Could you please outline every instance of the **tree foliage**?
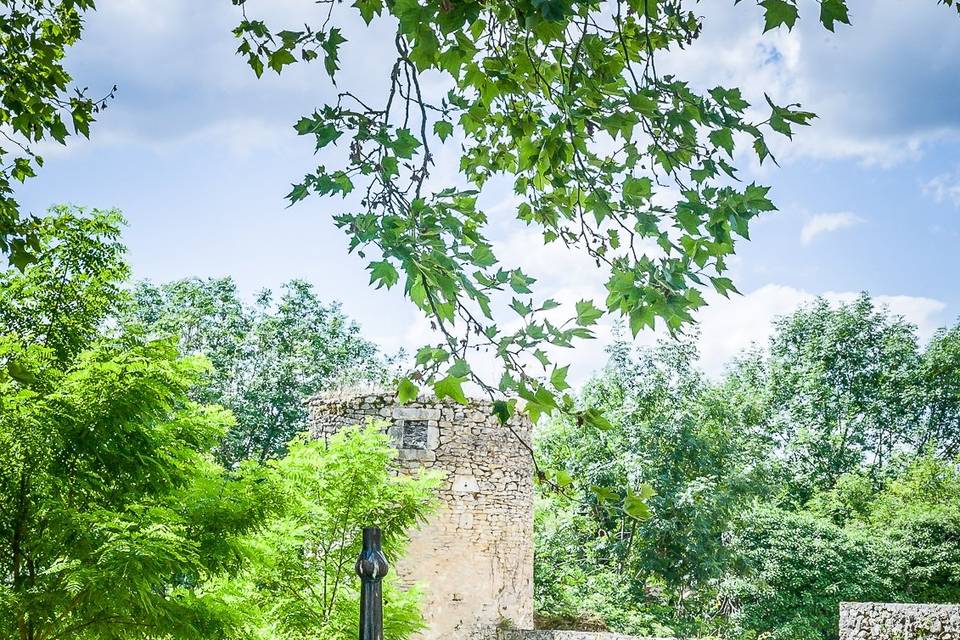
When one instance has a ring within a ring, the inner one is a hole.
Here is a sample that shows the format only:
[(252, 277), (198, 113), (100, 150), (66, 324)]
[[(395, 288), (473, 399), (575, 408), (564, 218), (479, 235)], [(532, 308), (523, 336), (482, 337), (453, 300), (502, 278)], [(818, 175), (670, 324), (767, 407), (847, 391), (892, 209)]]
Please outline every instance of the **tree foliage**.
[(47, 348), (52, 358), (61, 363), (67, 362), (90, 344), (98, 334), (102, 324), (117, 310), (122, 282), (129, 276), (129, 270), (124, 258), (125, 248), (120, 241), (120, 230), (124, 220), (119, 212), (95, 210), (88, 215), (82, 210), (58, 205), (36, 224), (37, 238), (43, 251), (38, 253), (35, 268), (22, 272), (8, 269), (0, 273), (0, 320), (5, 332), (18, 334), (24, 342)]
[(750, 512), (740, 527), (732, 544), (744, 566), (724, 584), (722, 596), (734, 613), (731, 620), (734, 630), (747, 638), (767, 637), (777, 640), (815, 640), (838, 637), (839, 601), (891, 601), (895, 597), (886, 553), (880, 540), (845, 530), (833, 524), (805, 514), (767, 508)]
[(853, 303), (833, 306), (822, 298), (779, 321), (770, 344), (768, 400), (773, 409), (772, 424), (795, 475), (800, 493), (833, 485), (838, 476), (866, 465), (880, 470), (899, 449), (929, 439), (922, 431), (921, 413), (924, 404), (919, 370), (921, 358), (914, 327), (882, 308), (876, 308), (869, 296), (863, 295)]
[(116, 87), (105, 98), (91, 99), (85, 89), (71, 87), (72, 78), (64, 66), (66, 51), (81, 37), (84, 13), (94, 8), (94, 0), (3, 0), (0, 5), (0, 123), (3, 127), (5, 141), (0, 148), (0, 253), (7, 255), (12, 263), (21, 267), (34, 258), (42, 243), (30, 220), (24, 220), (14, 196), (14, 184), (35, 176), (37, 169), (43, 165), (43, 158), (35, 152), (35, 144), (50, 139), (65, 145), (70, 132), (88, 137), (95, 114), (104, 108)]
[(0, 530), (0, 631), (3, 637), (30, 640), (49, 638), (223, 637), (230, 625), (229, 611), (203, 592), (208, 576), (235, 562), (239, 551), (234, 543), (254, 522), (263, 508), (254, 487), (230, 481), (206, 453), (233, 420), (224, 410), (187, 401), (186, 392), (205, 373), (206, 365), (195, 359), (179, 359), (172, 343), (101, 334), (99, 329), (115, 304), (118, 279), (127, 273), (117, 241), (120, 220), (116, 212), (57, 210), (43, 224), (37, 260), (23, 272), (9, 267), (0, 279), (0, 356), (6, 367), (0, 378)]
[[(538, 437), (537, 450), (545, 465), (563, 465), (558, 473), (571, 476), (580, 501), (544, 498), (543, 509), (555, 509), (564, 515), (543, 519), (542, 540), (536, 566), (543, 580), (572, 569), (546, 566), (545, 562), (565, 562), (549, 549), (555, 543), (567, 538), (565, 548), (577, 562), (593, 565), (560, 585), (546, 585), (537, 589), (559, 589), (549, 607), (564, 603), (580, 611), (597, 580), (593, 572), (610, 576), (611, 587), (630, 594), (636, 621), (620, 631), (662, 634), (640, 613), (646, 608), (660, 609), (657, 623), (687, 632), (690, 594), (702, 595), (730, 564), (729, 536), (733, 523), (755, 498), (766, 494), (770, 438), (763, 438), (721, 386), (710, 383), (695, 368), (696, 353), (691, 343), (661, 343), (656, 349), (633, 351), (622, 341), (612, 348), (609, 367), (585, 389), (582, 402), (602, 410), (611, 419), (611, 427), (603, 432), (561, 422)], [(596, 611), (612, 624), (612, 611)], [(659, 596), (651, 598), (648, 591), (652, 587)]]
[(934, 447), (944, 455), (950, 457), (960, 456), (960, 325), (938, 331), (923, 353), (921, 364), (921, 383), (924, 399), (923, 426), (918, 443), (921, 447)]
[[(565, 492), (541, 496), (537, 511), (536, 596), (542, 615), (559, 624), (650, 635), (718, 635), (731, 638), (836, 639), (840, 600), (955, 602), (960, 596), (960, 468), (949, 443), (956, 442), (954, 328), (941, 330), (921, 348), (914, 327), (865, 296), (848, 303), (831, 304), (819, 299), (776, 322), (767, 349), (754, 348), (736, 358), (720, 381), (699, 374), (692, 343), (674, 342), (634, 353), (627, 344), (615, 343), (607, 368), (586, 386), (579, 401), (611, 419), (607, 429), (585, 428), (559, 419), (537, 437), (540, 465)], [(645, 500), (628, 502), (627, 486), (636, 494), (646, 485)]]
[[(359, 530), (375, 522), (384, 530), (384, 549), (390, 558), (400, 558), (410, 529), (422, 523), (436, 503), (432, 490), (438, 486), (439, 475), (427, 471), (416, 477), (390, 475), (395, 454), (378, 424), (341, 431), (328, 442), (296, 439), (285, 456), (268, 464), (269, 477), (284, 502), (282, 514), (245, 541), (252, 561), (251, 569), (223, 587), (242, 596), (238, 609), (258, 612), (250, 625), (256, 628), (255, 638), (271, 639), (310, 640), (320, 637), (335, 640), (352, 640), (357, 637), (357, 624), (360, 617), (358, 584), (352, 569), (360, 551)], [(417, 592), (400, 589), (392, 573), (385, 586), (384, 637), (407, 638), (423, 627)]]
[[(336, 147), (332, 162), (309, 171), (287, 196), (292, 204), (312, 195), (353, 197), (334, 221), (348, 236), (351, 251), (368, 252), (372, 285), (397, 286), (432, 320), (445, 339), (420, 351), (414, 378), (428, 383), (439, 396), (457, 397), (465, 380), (522, 399), (532, 418), (559, 408), (577, 411), (563, 384), (554, 383), (550, 347), (567, 347), (593, 335), (592, 327), (605, 313), (624, 318), (634, 334), (659, 320), (676, 332), (704, 302), (704, 287), (725, 295), (736, 289), (726, 274), (727, 260), (759, 214), (774, 210), (767, 187), (738, 182), (734, 155), (745, 146), (762, 162), (771, 160), (769, 135), (791, 135), (815, 116), (796, 105), (779, 105), (768, 95), (762, 105), (749, 105), (739, 88), (718, 86), (700, 92), (683, 78), (658, 72), (657, 58), (693, 45), (704, 27), (694, 2), (679, 0), (525, 0), (493, 3), (356, 0), (349, 9), (327, 0), (316, 23), (279, 31), (246, 13), (247, 0), (232, 0), (245, 10), (237, 29), (238, 51), (258, 75), (302, 62), (321, 61), (332, 81), (344, 81), (339, 71), (351, 12), (394, 33), (395, 58), (384, 70), (384, 91), (378, 96), (360, 86), (339, 86), (337, 97), (295, 123), (297, 132), (314, 140), (317, 150)], [(537, 298), (534, 278), (497, 258), (487, 235), (489, 219), (478, 203), (491, 186), (512, 183), (518, 220), (539, 231), (545, 244), (556, 242), (588, 255), (608, 276), (605, 301), (583, 300), (564, 313), (556, 301)], [(801, 8), (796, 0), (762, 0), (766, 30), (795, 26)], [(846, 0), (820, 1), (820, 22), (829, 30), (850, 22)], [(480, 376), (467, 365), (477, 350), (494, 354), (504, 374), (497, 383)], [(432, 180), (435, 161), (448, 152), (459, 158), (459, 177), (445, 185)], [(501, 416), (512, 412), (512, 404), (499, 407)]]
[[(118, 213), (59, 208), (42, 221), (38, 257), (22, 271), (12, 266), (0, 273), (0, 520), (0, 637), (21, 640), (158, 640), (181, 639), (264, 640), (271, 637), (355, 639), (357, 622), (354, 579), (347, 569), (356, 553), (361, 526), (381, 522), (390, 553), (399, 554), (408, 531), (431, 510), (436, 477), (404, 478), (394, 474), (391, 449), (378, 427), (350, 430), (328, 443), (296, 440), (287, 455), (264, 466), (251, 461), (227, 470), (210, 453), (236, 423), (230, 411), (189, 397), (211, 370), (201, 355), (180, 357), (174, 337), (151, 338), (113, 321), (125, 302), (120, 288), (127, 273), (119, 238), (121, 219)], [(417, 595), (391, 584), (386, 588), (394, 609), (387, 619), (395, 638), (406, 639), (420, 626)]]
[(296, 279), (284, 285), (278, 296), (268, 290), (259, 293), (254, 304), (244, 303), (232, 278), (189, 279), (158, 285), (142, 282), (134, 288), (132, 304), (125, 315), (125, 323), (136, 324), (150, 335), (175, 335), (183, 353), (199, 353), (210, 359), (214, 369), (208, 383), (193, 392), (198, 401), (220, 403), (232, 410), (239, 423), (219, 445), (219, 457), (229, 465), (251, 457), (261, 461), (282, 453), (287, 442), (307, 427), (306, 399), (327, 388), (346, 382), (378, 382), (386, 379), (390, 360), (381, 357), (376, 346), (359, 335), (359, 327), (342, 313), (339, 305), (322, 303), (309, 283)]

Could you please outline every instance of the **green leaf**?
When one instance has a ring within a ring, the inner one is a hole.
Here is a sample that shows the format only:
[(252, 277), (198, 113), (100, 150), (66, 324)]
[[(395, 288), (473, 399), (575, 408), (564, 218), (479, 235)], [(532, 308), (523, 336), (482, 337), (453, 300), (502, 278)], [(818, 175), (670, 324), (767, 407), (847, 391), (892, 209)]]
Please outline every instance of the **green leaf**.
[(471, 255), (473, 262), (479, 266), (483, 267), (494, 266), (497, 262), (496, 257), (490, 247), (484, 243), (483, 245), (478, 245), (472, 250)]
[(400, 404), (405, 404), (415, 400), (419, 394), (419, 389), (409, 378), (405, 377), (400, 379), (397, 391), (397, 399)]
[(415, 359), (416, 365), (421, 366), (425, 365), (433, 359), (434, 350), (433, 347), (426, 346), (419, 349), (416, 355)]
[(391, 146), (398, 157), (406, 159), (412, 158), (414, 152), (421, 146), (421, 142), (411, 135), (410, 129), (402, 128), (397, 130), (397, 135)]
[(466, 360), (462, 359), (457, 359), (454, 364), (447, 371), (448, 375), (459, 378), (465, 378), (470, 372), (470, 367)]
[(831, 31), (835, 31), (835, 24), (838, 22), (849, 25), (850, 21), (846, 0), (821, 0), (821, 4), (820, 19), (825, 28)]
[(620, 502), (620, 496), (619, 492), (611, 488), (597, 485), (591, 485), (590, 490), (598, 499), (601, 502), (609, 503)]
[(734, 142), (732, 132), (729, 128), (725, 127), (721, 129), (715, 130), (709, 134), (710, 141), (715, 145), (725, 150), (730, 157), (733, 158), (734, 146)]
[(591, 300), (582, 300), (576, 303), (576, 321), (579, 326), (589, 326), (594, 324), (603, 316), (603, 311), (597, 308)]
[(268, 59), (268, 67), (275, 71), (278, 74), (280, 74), (284, 66), (295, 63), (296, 59), (290, 51), (284, 48), (281, 48), (269, 54)]
[(510, 287), (516, 292), (522, 294), (528, 294), (532, 292), (529, 286), (537, 281), (533, 278), (525, 275), (518, 269), (514, 269), (510, 275)]
[(786, 0), (763, 0), (759, 3), (765, 10), (765, 32), (779, 27), (785, 25), (791, 30), (798, 19), (798, 8), (794, 3)]
[(371, 286), (375, 284), (377, 289), (381, 288), (385, 286), (389, 289), (399, 281), (399, 274), (396, 268), (388, 261), (383, 261), (376, 261), (369, 263), (367, 268), (371, 271), (370, 282)]
[(467, 404), (468, 400), (463, 391), (462, 386), (464, 379), (449, 375), (434, 384), (434, 390), (436, 397), (440, 400), (446, 398), (450, 398), (456, 402), (462, 404)]
[(324, 62), (325, 70), (332, 79), (339, 68), (338, 64), (339, 60), (339, 46), (347, 41), (343, 36), (340, 29), (335, 27), (331, 29), (322, 43), (321, 46), (325, 52)]
[(7, 371), (10, 377), (20, 383), (29, 385), (35, 383), (37, 380), (36, 376), (28, 369), (15, 360), (9, 360), (7, 363)]
[(729, 298), (729, 292), (739, 293), (739, 292), (734, 285), (731, 279), (726, 277), (710, 277), (710, 281), (717, 292), (726, 298)]
[(352, 5), (357, 8), (366, 24), (370, 24), (374, 16), (379, 15), (382, 10), (382, 0), (355, 0), (357, 1)]
[(637, 207), (650, 198), (652, 194), (652, 180), (646, 177), (639, 178), (628, 176), (623, 183), (623, 198), (626, 203)]
[(581, 413), (579, 417), (582, 422), (587, 425), (602, 431), (607, 431), (613, 428), (612, 423), (608, 420), (596, 409), (591, 407)]
[(498, 419), (501, 424), (506, 424), (514, 414), (514, 402), (499, 400), (493, 402), (492, 412)]
[(542, 303), (538, 311), (546, 311), (558, 308), (562, 305), (553, 299), (548, 299)]
[(754, 149), (761, 165), (767, 157), (772, 157), (769, 149), (764, 139), (759, 137), (754, 140)]
[(337, 140), (342, 134), (334, 125), (315, 119), (302, 118), (295, 127), (299, 135), (315, 134), (316, 142), (315, 150), (319, 151), (327, 145)]
[(641, 521), (649, 519), (652, 515), (648, 506), (645, 500), (639, 496), (631, 493), (625, 497), (623, 504), (623, 510), (628, 516)]
[(643, 483), (637, 488), (636, 496), (642, 500), (647, 501), (655, 495), (656, 495), (656, 492), (652, 485), (647, 483)]
[(28, 178), (36, 175), (28, 158), (18, 158), (14, 161), (14, 165), (11, 174), (14, 178), (20, 182), (24, 182)]
[(290, 201), (291, 205), (306, 198), (309, 194), (309, 187), (305, 184), (301, 183), (301, 184), (292, 185), (292, 189), (286, 197)]
[(516, 298), (513, 298), (510, 305), (509, 305), (519, 316), (524, 317), (529, 315), (533, 310), (531, 305), (523, 303), (523, 302)]
[(562, 391), (571, 387), (566, 381), (569, 369), (569, 365), (562, 367), (555, 367), (550, 378), (551, 384), (557, 389)]
[(452, 124), (445, 121), (439, 120), (434, 123), (433, 128), (435, 134), (443, 141), (452, 134), (454, 129)]
[(636, 337), (644, 327), (654, 328), (655, 320), (656, 316), (652, 307), (648, 305), (643, 305), (631, 311), (629, 315), (630, 327), (633, 336)]

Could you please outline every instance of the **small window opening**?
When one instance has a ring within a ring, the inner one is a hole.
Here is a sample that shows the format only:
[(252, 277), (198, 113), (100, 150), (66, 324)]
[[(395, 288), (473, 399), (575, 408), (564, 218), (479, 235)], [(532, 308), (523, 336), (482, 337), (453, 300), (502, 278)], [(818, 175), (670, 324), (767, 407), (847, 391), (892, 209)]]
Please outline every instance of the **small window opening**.
[(404, 420), (402, 427), (402, 448), (407, 449), (417, 449), (424, 450), (428, 448), (428, 426), (426, 421), (422, 420)]

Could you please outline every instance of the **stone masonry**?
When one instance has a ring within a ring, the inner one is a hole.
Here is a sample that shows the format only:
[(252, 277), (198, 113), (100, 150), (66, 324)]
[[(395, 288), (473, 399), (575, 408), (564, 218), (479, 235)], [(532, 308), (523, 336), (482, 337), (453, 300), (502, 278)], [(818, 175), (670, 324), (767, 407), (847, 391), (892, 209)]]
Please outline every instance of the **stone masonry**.
[(529, 449), (532, 428), (529, 421), (515, 416), (506, 427), (497, 422), (489, 402), (478, 401), (463, 405), (428, 397), (402, 406), (397, 404), (391, 392), (351, 390), (317, 396), (308, 401), (313, 437), (326, 438), (346, 426), (363, 423), (369, 418), (385, 421), (403, 471), (413, 472), (422, 467), (442, 470), (445, 476), (440, 492), (442, 507), (427, 525), (414, 533), (406, 555), (395, 563), (396, 573), (405, 584), (420, 583), (426, 588), (423, 609), (429, 628), (419, 637), (423, 640), (494, 640), (500, 627), (533, 628), (533, 469)]
[(840, 603), (840, 640), (960, 640), (960, 605), (928, 604), (850, 603)]

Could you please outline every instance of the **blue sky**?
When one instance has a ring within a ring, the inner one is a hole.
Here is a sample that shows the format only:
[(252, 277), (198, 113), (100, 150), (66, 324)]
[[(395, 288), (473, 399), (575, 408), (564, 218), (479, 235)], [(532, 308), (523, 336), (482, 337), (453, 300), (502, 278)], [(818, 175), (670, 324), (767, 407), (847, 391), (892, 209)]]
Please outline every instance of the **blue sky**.
[[(800, 2), (807, 13), (793, 33), (761, 34), (762, 20), (755, 6), (712, 0), (701, 7), (708, 20), (701, 42), (661, 63), (700, 86), (739, 85), (754, 102), (767, 92), (779, 102), (798, 101), (821, 116), (811, 129), (774, 147), (782, 165), (758, 167), (744, 155), (744, 178), (770, 184), (780, 211), (760, 221), (733, 263), (733, 278), (744, 295), (730, 301), (716, 300), (701, 313), (703, 366), (714, 374), (741, 348), (767, 337), (770, 320), (820, 293), (841, 300), (867, 289), (919, 326), (922, 337), (960, 317), (960, 287), (957, 264), (960, 223), (960, 18), (932, 0), (852, 0), (853, 27), (832, 35), (814, 25), (815, 2)], [(89, 16), (85, 40), (71, 52), (69, 66), (80, 84), (99, 94), (117, 83), (118, 95), (94, 127), (91, 142), (44, 146), (46, 168), (18, 191), (22, 204), (34, 213), (60, 202), (121, 209), (131, 223), (125, 235), (136, 276), (160, 281), (189, 276), (234, 276), (246, 295), (295, 277), (311, 280), (325, 299), (340, 300), (368, 335), (388, 349), (414, 348), (430, 336), (426, 324), (396, 292), (370, 291), (361, 259), (347, 255), (345, 239), (330, 221), (342, 203), (312, 199), (287, 210), (283, 197), (293, 181), (316, 164), (310, 140), (297, 138), (290, 125), (334, 94), (319, 65), (257, 79), (237, 56), (230, 31), (240, 16), (227, 0), (99, 0), (99, 10)], [(539, 249), (537, 237), (513, 223), (509, 192), (494, 190), (487, 202), (500, 255), (541, 276), (543, 291), (565, 301), (599, 296), (603, 277), (590, 262), (552, 247)], [(343, 85), (360, 86), (375, 95), (387, 61), (384, 31), (364, 32), (354, 26), (345, 55)], [(297, 25), (319, 10), (310, 0), (250, 0), (248, 11), (282, 26)], [(608, 325), (597, 344), (578, 350), (573, 376), (580, 381), (602, 363)]]

